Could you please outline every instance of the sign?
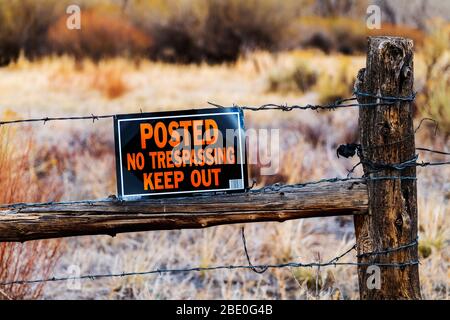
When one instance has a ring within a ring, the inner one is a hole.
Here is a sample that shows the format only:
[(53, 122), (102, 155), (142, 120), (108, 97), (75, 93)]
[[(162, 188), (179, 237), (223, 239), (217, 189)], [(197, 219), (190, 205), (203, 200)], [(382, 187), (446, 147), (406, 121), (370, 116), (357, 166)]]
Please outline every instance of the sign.
[(231, 192), (244, 191), (248, 186), (247, 175), (243, 112), (238, 108), (222, 108), (220, 109), (207, 109), (122, 115), (115, 115), (114, 120), (118, 197), (124, 200), (130, 200), (163, 196), (179, 196), (210, 192)]

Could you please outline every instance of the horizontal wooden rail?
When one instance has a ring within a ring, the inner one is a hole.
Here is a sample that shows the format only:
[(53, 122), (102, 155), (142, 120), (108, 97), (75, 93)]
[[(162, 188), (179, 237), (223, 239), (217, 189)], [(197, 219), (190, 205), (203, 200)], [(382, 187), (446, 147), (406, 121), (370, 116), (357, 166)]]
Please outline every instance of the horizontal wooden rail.
[(247, 193), (148, 200), (144, 201), (122, 202), (113, 199), (93, 202), (85, 201), (69, 203), (28, 204), (0, 207), (0, 242), (11, 242), (85, 235), (105, 234), (113, 236), (118, 233), (139, 231), (199, 228), (227, 224), (270, 221), (282, 221), (302, 218), (344, 215), (365, 214), (368, 207), (368, 199), (366, 186), (362, 180), (330, 183), (323, 183), (311, 186), (284, 188), (280, 191), (263, 192), (251, 191)]

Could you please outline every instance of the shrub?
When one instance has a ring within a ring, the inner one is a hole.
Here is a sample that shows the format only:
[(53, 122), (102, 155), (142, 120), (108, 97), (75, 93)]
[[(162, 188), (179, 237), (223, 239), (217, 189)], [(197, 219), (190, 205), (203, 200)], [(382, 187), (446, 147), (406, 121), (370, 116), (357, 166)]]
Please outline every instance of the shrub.
[(43, 0), (39, 1), (31, 0), (0, 0), (0, 66), (16, 60), (19, 56), (20, 51), (23, 50), (26, 56), (30, 58), (35, 57), (41, 54), (47, 53), (46, 39), (45, 35), (49, 26), (57, 19), (57, 14), (64, 11), (64, 5), (68, 2), (65, 0), (60, 1), (48, 0)]
[(317, 0), (312, 4), (312, 8), (315, 13), (321, 16), (327, 17), (348, 16), (362, 16), (365, 14), (368, 4), (368, 0), (361, 0), (357, 1), (351, 0), (338, 0), (340, 1), (332, 0)]
[(335, 43), (331, 36), (325, 32), (321, 31), (319, 31), (314, 33), (302, 43), (303, 46), (307, 48), (316, 48), (322, 50), (324, 53), (329, 54), (335, 47)]
[(422, 259), (425, 259), (429, 257), (432, 253), (432, 247), (430, 245), (422, 243), (420, 243), (418, 248), (419, 254)]
[(251, 0), (247, 1), (227, 0), (229, 1), (214, 0), (208, 1), (208, 12), (203, 33), (204, 43), (205, 41), (204, 49), (209, 60), (214, 61), (218, 61), (223, 60), (228, 61), (235, 60), (243, 50), (256, 48), (273, 49), (278, 45), (284, 31), (289, 23), (292, 14), (288, 11), (286, 6), (277, 1), (268, 0), (260, 1)]
[(195, 9), (192, 5), (181, 10), (172, 11), (166, 21), (160, 21), (156, 18), (150, 21), (150, 26), (146, 27), (154, 40), (154, 44), (151, 50), (151, 58), (168, 62), (177, 62), (182, 63), (199, 62), (205, 59), (205, 55), (201, 45), (202, 41), (201, 32), (203, 18)]
[[(29, 151), (32, 145), (31, 140), (26, 143), (18, 140), (18, 135), (13, 131), (0, 128), (0, 191), (0, 203), (43, 201), (50, 196), (51, 188), (40, 188), (36, 180), (29, 174)], [(53, 269), (60, 255), (61, 242), (56, 240), (26, 242), (25, 244), (7, 243), (0, 243), (0, 281), (11, 281), (36, 277), (48, 277)], [(0, 287), (0, 299), (34, 299), (40, 297), (44, 287), (43, 283), (35, 285), (15, 285)], [(19, 150), (18, 145), (24, 148)]]
[(314, 17), (303, 17), (297, 21), (297, 29), (302, 31), (298, 33), (303, 36), (299, 40), (301, 46), (309, 48), (317, 48), (327, 53), (335, 51), (345, 54), (351, 54), (360, 53), (366, 50), (367, 41), (365, 31), (364, 33), (365, 27), (363, 23), (344, 17), (333, 17), (325, 18), (313, 16)]
[[(243, 51), (258, 49), (276, 50), (296, 48), (300, 46), (318, 48), (327, 53), (335, 51), (347, 54), (361, 53), (366, 50), (366, 37), (373, 35), (399, 35), (411, 38), (420, 46), (424, 38), (423, 32), (413, 28), (383, 23), (381, 30), (368, 30), (362, 21), (349, 18), (362, 15), (366, 9), (365, 1), (357, 4), (353, 1), (319, 1), (314, 4), (290, 0), (283, 1), (271, 0), (200, 0), (196, 1), (176, 0), (156, 0), (124, 1), (100, 0), (95, 1), (81, 0), (77, 1), (82, 7), (82, 30), (67, 30), (65, 8), (71, 2), (67, 0), (0, 0), (0, 66), (18, 58), (21, 49), (27, 58), (38, 56), (52, 52), (72, 54), (78, 58), (88, 56), (97, 60), (104, 56), (108, 57), (120, 55), (145, 56), (171, 62), (212, 62), (235, 61)], [(306, 12), (315, 16), (300, 16)]]
[(86, 56), (98, 61), (102, 58), (121, 55), (140, 56), (148, 54), (151, 44), (151, 39), (141, 31), (132, 25), (129, 21), (117, 14), (111, 13), (103, 13), (92, 10), (84, 10), (82, 17), (82, 25), (80, 30), (69, 30), (66, 26), (66, 17), (62, 16), (49, 28), (47, 37), (50, 47), (58, 53), (64, 53), (72, 55), (79, 59)]
[[(152, 50), (152, 57), (168, 61), (195, 62), (205, 61), (212, 62), (235, 61), (243, 51), (259, 48), (266, 49), (274, 49), (278, 48), (283, 38), (283, 34), (293, 17), (294, 11), (289, 9), (293, 2), (289, 1), (283, 2), (272, 0), (252, 0), (248, 1), (228, 0), (204, 0), (188, 3), (178, 0), (172, 0), (163, 4), (150, 2), (145, 5), (132, 4), (129, 15), (153, 37), (154, 43)], [(162, 14), (158, 15), (148, 13), (153, 10)]]
[(406, 37), (414, 40), (415, 45), (419, 47), (423, 45), (425, 37), (425, 33), (420, 30), (406, 26), (383, 23), (380, 29), (368, 29), (362, 21), (358, 21), (345, 17), (330, 17), (326, 18), (314, 16), (312, 17), (303, 17), (296, 22), (296, 30), (301, 30), (300, 35), (299, 44), (304, 47), (322, 49), (326, 54), (334, 51), (349, 55), (352, 54), (365, 53), (367, 48), (367, 36), (381, 36), (385, 35)]
[(268, 82), (268, 91), (278, 91), (285, 92), (294, 91), (307, 92), (310, 88), (316, 84), (318, 76), (316, 71), (312, 69), (306, 64), (302, 62), (297, 62), (292, 69), (282, 70), (277, 70), (269, 75)]
[(336, 50), (342, 54), (351, 55), (356, 54), (365, 53), (367, 49), (367, 37), (359, 33), (355, 33), (345, 28), (337, 28), (334, 32), (334, 36), (336, 40)]

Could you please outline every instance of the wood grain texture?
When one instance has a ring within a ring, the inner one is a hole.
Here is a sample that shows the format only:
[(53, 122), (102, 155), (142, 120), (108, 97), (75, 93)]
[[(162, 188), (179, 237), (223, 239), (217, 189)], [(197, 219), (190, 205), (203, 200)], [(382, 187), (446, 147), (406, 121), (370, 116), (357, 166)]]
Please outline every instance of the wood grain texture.
[[(355, 217), (355, 230), (359, 254), (374, 251), (378, 251), (407, 244), (417, 238), (417, 195), (416, 180), (368, 180), (369, 215), (362, 217)], [(370, 163), (393, 164), (401, 163), (414, 157), (415, 151), (412, 105), (409, 101), (372, 107), (360, 107), (359, 118), (360, 141), (362, 148), (362, 158)], [(407, 39), (394, 37), (373, 37), (369, 38), (366, 68), (360, 71), (355, 86), (358, 91), (383, 96), (405, 97), (413, 95), (413, 42)], [(367, 267), (361, 265), (358, 269), (361, 299), (420, 299), (418, 265), (401, 268), (381, 268), (381, 290), (368, 290), (367, 281), (369, 276), (366, 272)], [(414, 261), (418, 259), (418, 246), (384, 255), (360, 258), (358, 262), (369, 263), (389, 263)], [(373, 168), (365, 163), (364, 168), (365, 174), (372, 176), (401, 176), (416, 177), (415, 167), (400, 170), (386, 169), (370, 174)], [(369, 103), (378, 102), (374, 98), (359, 96), (358, 103)]]
[(104, 234), (113, 236), (118, 233), (139, 231), (196, 228), (201, 228), (225, 224), (271, 221), (281, 221), (303, 218), (363, 214), (367, 213), (367, 190), (364, 180), (324, 183), (312, 186), (286, 188), (278, 192), (265, 192), (251, 191), (247, 193), (177, 198), (155, 199), (143, 201), (121, 202), (113, 199), (102, 202), (81, 202), (54, 204), (28, 204), (0, 207), (0, 242), (24, 241), (72, 236)]

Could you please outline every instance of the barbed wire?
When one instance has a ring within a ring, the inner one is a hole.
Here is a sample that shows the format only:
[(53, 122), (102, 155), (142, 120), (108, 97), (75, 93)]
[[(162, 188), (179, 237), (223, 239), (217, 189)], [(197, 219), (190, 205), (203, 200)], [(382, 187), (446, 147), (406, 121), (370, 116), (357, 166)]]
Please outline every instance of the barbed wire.
[(417, 162), (418, 156), (417, 154), (410, 159), (399, 163), (391, 163), (373, 162), (365, 159), (361, 159), (359, 163), (352, 168), (351, 172), (360, 164), (367, 166), (368, 170), (366, 174), (376, 173), (385, 170), (394, 170), (401, 171), (413, 167), (418, 167), (439, 166), (450, 165), (450, 161), (434, 162)]
[(375, 94), (367, 93), (356, 90), (354, 90), (353, 93), (356, 97), (361, 96), (368, 97), (381, 100), (396, 102), (395, 101), (411, 102), (415, 100), (417, 93), (418, 92), (414, 92), (412, 95), (403, 97), (391, 96), (386, 96)]
[(352, 181), (357, 182), (363, 183), (372, 180), (417, 180), (417, 177), (413, 176), (380, 176), (376, 177), (366, 176), (359, 177), (342, 177), (326, 178), (307, 182), (291, 184), (275, 183), (255, 190), (251, 190), (251, 192), (279, 192), (291, 188), (299, 188), (325, 183), (331, 183)]
[(359, 254), (358, 253), (357, 258), (359, 258), (377, 255), (385, 255), (393, 252), (397, 252), (408, 248), (413, 247), (418, 245), (418, 238), (417, 236), (414, 240), (407, 244), (398, 246), (399, 247), (392, 248), (388, 248), (378, 251), (365, 253)]
[[(449, 165), (450, 161), (430, 162), (417, 162), (419, 155), (415, 154), (412, 158), (399, 163), (390, 163), (374, 162), (366, 159), (363, 154), (363, 149), (361, 144), (353, 143), (343, 144), (338, 147), (336, 151), (337, 157), (342, 156), (346, 158), (350, 158), (356, 155), (359, 157), (360, 161), (351, 168), (348, 172), (348, 176), (354, 173), (357, 167), (361, 165), (365, 165), (368, 169), (363, 177), (367, 177), (368, 174), (375, 173), (388, 169), (401, 171), (402, 170), (413, 167), (421, 167), (436, 166)], [(419, 147), (414, 150), (419, 151), (423, 151), (438, 154), (446, 155), (450, 155), (450, 153), (443, 151), (430, 149), (428, 148)], [(398, 141), (394, 143), (398, 143)]]
[[(114, 273), (88, 274), (76, 276), (55, 276), (47, 278), (20, 280), (16, 280), (0, 282), (0, 287), (16, 285), (27, 285), (51, 282), (58, 282), (78, 280), (96, 280), (104, 278), (110, 278), (152, 275), (156, 274), (160, 275), (178, 273), (203, 272), (221, 270), (251, 270), (259, 274), (264, 273), (270, 269), (295, 268), (315, 268), (345, 266), (375, 266), (391, 268), (404, 268), (410, 266), (418, 265), (421, 261), (417, 260), (413, 260), (402, 262), (385, 263), (373, 262), (341, 262), (339, 261), (353, 251), (357, 251), (357, 245), (355, 244), (340, 254), (326, 262), (314, 262), (304, 263), (295, 261), (276, 264), (262, 264), (256, 265), (252, 264), (247, 247), (244, 228), (241, 228), (241, 235), (243, 243), (245, 256), (249, 265), (219, 265), (207, 267), (164, 268), (155, 269), (144, 271), (138, 271)], [(381, 251), (364, 253), (364, 255), (383, 255), (390, 252), (394, 252), (407, 249), (418, 244), (417, 238), (410, 243), (395, 248), (391, 248)]]
[(430, 118), (425, 117), (420, 120), (419, 124), (414, 131), (414, 133), (417, 133), (420, 129), (422, 125), (425, 121), (429, 121), (434, 123), (435, 127), (434, 131), (434, 135), (436, 136), (438, 131), (439, 131), (439, 124), (437, 120)]
[(432, 153), (444, 155), (450, 155), (450, 152), (441, 151), (439, 150), (435, 150), (427, 148), (420, 147), (416, 147), (416, 150), (421, 151)]
[[(397, 102), (413, 101), (416, 94), (404, 97), (399, 97), (375, 95), (362, 92), (354, 91), (352, 97), (339, 99), (332, 103), (323, 105), (315, 105), (311, 104), (301, 105), (276, 104), (272, 103), (266, 104), (259, 106), (240, 106), (233, 104), (234, 107), (238, 107), (244, 110), (256, 111), (267, 110), (279, 110), (283, 111), (302, 110), (334, 110), (340, 108), (363, 107), (371, 107), (395, 104)], [(115, 115), (111, 114), (99, 115), (92, 114), (88, 116), (47, 117), (9, 120), (0, 121), (0, 126), (14, 124), (38, 122), (42, 122), (44, 124), (51, 121), (88, 120), (97, 121), (101, 119), (113, 118)], [(358, 96), (366, 96), (378, 99), (380, 102), (368, 103), (349, 103), (353, 101), (356, 101)], [(219, 104), (211, 102), (207, 102), (208, 104), (218, 108), (226, 108)]]
[[(374, 176), (364, 175), (359, 177), (353, 177), (349, 176), (345, 177), (340, 177), (326, 178), (310, 181), (290, 184), (280, 183), (274, 183), (257, 189), (253, 189), (257, 182), (254, 180), (251, 187), (247, 188), (246, 192), (255, 193), (284, 192), (288, 189), (309, 187), (309, 186), (327, 183), (347, 182), (366, 183), (369, 181), (392, 180), (417, 180), (417, 176)], [(118, 198), (114, 195), (110, 195), (108, 198), (100, 199), (77, 200), (73, 201), (53, 201), (30, 203), (21, 202), (9, 204), (0, 204), (0, 209), (10, 209), (17, 210), (36, 207), (52, 205), (65, 205), (84, 204), (93, 205), (101, 203), (125, 203), (126, 201)], [(437, 163), (416, 163), (417, 166), (448, 165), (450, 164), (450, 162), (442, 162)], [(406, 164), (410, 164), (408, 160), (407, 162), (393, 165), (397, 170), (401, 170), (407, 167)], [(381, 169), (376, 170), (369, 173), (375, 173), (381, 171)], [(354, 169), (353, 167), (349, 174), (353, 173)], [(205, 193), (205, 195), (210, 196), (210, 193)], [(144, 201), (152, 201), (151, 199), (147, 199)], [(402, 167), (404, 163), (406, 167)]]
[[(412, 96), (398, 97), (377, 95), (356, 91), (353, 92), (353, 97), (338, 99), (332, 103), (323, 105), (315, 105), (311, 104), (299, 105), (294, 105), (270, 103), (257, 106), (240, 106), (233, 103), (233, 107), (238, 107), (244, 110), (254, 111), (269, 110), (279, 110), (283, 111), (302, 110), (335, 110), (341, 108), (364, 107), (370, 107), (390, 105), (394, 104), (399, 101), (401, 102), (414, 101), (416, 94), (410, 95)], [(379, 100), (379, 102), (367, 103), (351, 103), (349, 102), (356, 101), (358, 96), (363, 96), (375, 98)], [(225, 108), (225, 106), (212, 102), (207, 103), (218, 108)]]
[[(332, 183), (352, 181), (356, 183), (364, 183), (371, 180), (417, 180), (417, 177), (413, 176), (379, 176), (375, 177), (365, 176), (360, 177), (341, 177), (327, 178), (311, 181), (291, 184), (277, 183), (261, 187), (257, 189), (253, 189), (256, 183), (255, 180), (251, 188), (250, 186), (247, 191), (251, 193), (258, 193), (281, 192), (294, 188), (301, 188), (324, 183)], [(0, 209), (8, 210), (6, 209), (19, 210), (29, 208), (53, 205), (69, 205), (82, 204), (93, 205), (101, 203), (115, 203), (122, 204), (128, 201), (119, 199), (114, 195), (110, 195), (108, 198), (102, 199), (79, 200), (71, 201), (53, 201), (30, 203), (21, 202), (8, 204), (0, 204)], [(150, 203), (153, 199), (144, 199)], [(209, 197), (211, 193), (204, 193)], [(160, 201), (161, 199), (156, 200)]]
[(48, 122), (53, 121), (59, 121), (82, 120), (92, 120), (93, 122), (97, 121), (101, 119), (113, 118), (115, 115), (107, 114), (109, 115), (96, 115), (92, 114), (89, 116), (78, 116), (56, 117), (48, 117), (38, 118), (20, 119), (14, 120), (0, 121), (0, 126), (5, 125), (38, 122), (43, 122), (44, 125)]

